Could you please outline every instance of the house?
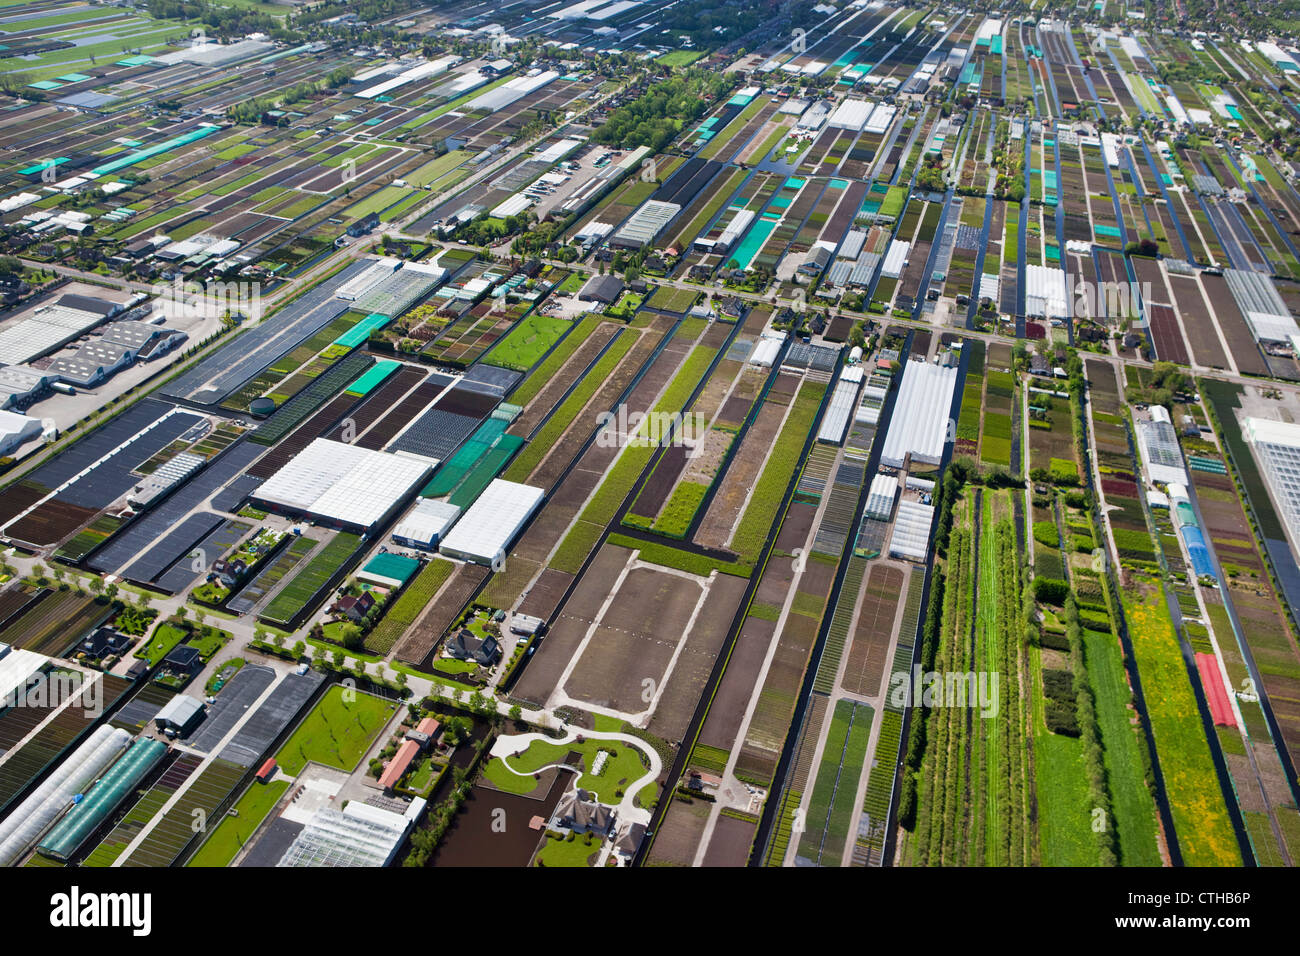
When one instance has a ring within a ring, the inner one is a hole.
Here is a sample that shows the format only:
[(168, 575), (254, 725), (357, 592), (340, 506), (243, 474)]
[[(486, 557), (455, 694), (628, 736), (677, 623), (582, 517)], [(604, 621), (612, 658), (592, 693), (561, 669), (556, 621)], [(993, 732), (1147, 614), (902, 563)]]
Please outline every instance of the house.
[(130, 646), (133, 639), (109, 627), (100, 627), (84, 639), (76, 649), (90, 658), (101, 659), (111, 654), (119, 654), (123, 652)]
[(220, 560), (213, 563), (212, 572), (225, 587), (233, 589), (247, 572), (249, 566), (241, 559), (235, 559), (230, 561)]
[(472, 660), (483, 666), (490, 666), (500, 659), (501, 651), (498, 641), (492, 634), (480, 639), (467, 629), (463, 628), (447, 641), (446, 650), (449, 655), (459, 660)]
[(1039, 354), (1035, 354), (1030, 357), (1029, 369), (1031, 374), (1046, 377), (1050, 377), (1052, 373), (1050, 363), (1045, 356)]
[(579, 834), (593, 833), (603, 838), (607, 837), (614, 831), (615, 821), (615, 811), (613, 807), (601, 804), (594, 799), (592, 794), (582, 788), (565, 792), (557, 805), (553, 820), (558, 827), (569, 829)]
[(371, 213), (348, 226), (346, 230), (347, 237), (358, 238), (367, 234), (379, 226), (379, 217), (377, 213)]
[(367, 591), (359, 596), (346, 596), (338, 600), (330, 609), (333, 614), (347, 617), (350, 621), (357, 622), (364, 620), (376, 602), (372, 593)]
[(422, 719), (416, 727), (406, 732), (404, 736), (404, 741), (412, 741), (417, 744), (421, 752), (427, 751), (441, 729), (441, 723), (430, 716)]
[(614, 845), (614, 853), (627, 864), (635, 857), (645, 836), (647, 828), (644, 823), (633, 823), (623, 832)]
[(189, 677), (199, 672), (203, 666), (199, 650), (189, 645), (181, 645), (172, 650), (162, 661), (162, 670), (179, 677)]

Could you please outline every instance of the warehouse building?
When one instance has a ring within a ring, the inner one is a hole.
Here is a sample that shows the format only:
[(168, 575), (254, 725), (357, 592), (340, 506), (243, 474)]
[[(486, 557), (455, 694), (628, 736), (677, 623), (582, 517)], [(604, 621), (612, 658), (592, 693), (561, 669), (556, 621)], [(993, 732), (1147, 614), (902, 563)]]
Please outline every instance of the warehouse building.
[(177, 694), (164, 705), (154, 717), (155, 724), (159, 730), (173, 733), (178, 736), (184, 737), (201, 722), (204, 716), (204, 704), (199, 699), (182, 694)]
[(540, 505), (544, 497), (544, 489), (499, 479), (493, 480), (443, 539), (439, 549), (443, 555), (474, 563), (490, 565), (504, 561), (505, 553), (520, 531)]
[(903, 377), (881, 454), (881, 464), (899, 469), (910, 455), (912, 460), (937, 465), (941, 460), (945, 444), (949, 437), (949, 416), (958, 373), (958, 367), (946, 367), (919, 361), (909, 361), (904, 365)]
[(85, 297), (63, 296), (59, 302), (42, 305), (33, 310), (30, 315), (0, 330), (0, 365), (21, 365), (43, 356), (83, 335), (103, 322), (106, 316), (99, 308), (91, 309), (73, 305), (64, 304), (64, 300), (74, 302)]
[(434, 499), (420, 499), (396, 526), (392, 533), (392, 538), (397, 544), (422, 550), (435, 550), (441, 538), (451, 527), (460, 516), (461, 508), (446, 502)]
[(42, 435), (42, 425), (39, 420), (9, 410), (0, 410), (0, 455), (5, 456), (10, 455), (25, 443)]
[(318, 437), (253, 492), (253, 501), (261, 507), (355, 530), (368, 531), (388, 518), (428, 476), (435, 462), (414, 456), (393, 454)]
[(0, 409), (12, 409), (21, 411), (50, 394), (51, 386), (55, 380), (45, 372), (26, 366), (0, 366)]

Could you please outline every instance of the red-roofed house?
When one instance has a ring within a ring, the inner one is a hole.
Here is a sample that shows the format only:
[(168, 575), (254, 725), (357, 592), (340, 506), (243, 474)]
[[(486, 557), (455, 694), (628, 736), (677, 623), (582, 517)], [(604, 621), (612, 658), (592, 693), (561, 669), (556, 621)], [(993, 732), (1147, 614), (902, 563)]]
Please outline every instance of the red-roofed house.
[(385, 768), (379, 779), (379, 785), (386, 792), (391, 792), (407, 771), (415, 757), (421, 752), (420, 744), (416, 741), (406, 740), (400, 746)]

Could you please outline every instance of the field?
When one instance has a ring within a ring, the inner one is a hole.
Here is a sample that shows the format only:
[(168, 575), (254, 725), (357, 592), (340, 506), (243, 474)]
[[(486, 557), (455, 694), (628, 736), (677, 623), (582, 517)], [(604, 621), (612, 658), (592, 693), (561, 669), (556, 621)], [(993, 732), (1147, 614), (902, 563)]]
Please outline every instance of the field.
[(362, 541), (358, 535), (341, 531), (333, 537), (278, 593), (260, 614), (262, 619), (274, 624), (288, 626), (309, 607), (339, 570), (353, 555)]
[(548, 351), (573, 325), (569, 321), (536, 313), (531, 313), (522, 320), (484, 356), (483, 361), (489, 364), (525, 371), (538, 362)]
[(266, 784), (254, 782), (232, 808), (236, 815), (224, 817), (201, 847), (185, 865), (197, 867), (224, 867), (229, 865), (239, 851), (252, 836), (289, 786), (289, 781), (279, 778)]
[(352, 770), (374, 742), (379, 733), (396, 711), (396, 704), (385, 699), (335, 686), (327, 691), (275, 756), (284, 773), (297, 776), (312, 761), (341, 770)]
[(380, 622), (365, 638), (365, 649), (371, 653), (385, 655), (393, 648), (406, 630), (433, 599), (456, 567), (452, 562), (440, 559), (432, 559), (419, 573), (388, 608)]
[(1195, 701), (1169, 613), (1158, 588), (1147, 585), (1140, 595), (1125, 594), (1124, 609), (1133, 640), (1138, 668), (1146, 693), (1146, 702), (1183, 862), (1192, 866), (1241, 866), (1241, 859)]

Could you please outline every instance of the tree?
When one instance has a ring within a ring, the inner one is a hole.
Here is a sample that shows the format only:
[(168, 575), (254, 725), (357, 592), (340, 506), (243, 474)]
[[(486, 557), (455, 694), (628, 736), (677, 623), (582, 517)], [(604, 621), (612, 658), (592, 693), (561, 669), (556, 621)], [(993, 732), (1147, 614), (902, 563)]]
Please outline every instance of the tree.
[(341, 631), (341, 639), (343, 646), (351, 650), (357, 650), (361, 648), (364, 642), (364, 637), (361, 627), (354, 623), (349, 623), (344, 625)]
[(512, 705), (509, 711), (509, 716), (511, 720), (517, 723), (522, 722), (522, 707), (517, 703)]
[(302, 658), (307, 646), (304, 641), (299, 640), (293, 645), (292, 652), (295, 658)]

